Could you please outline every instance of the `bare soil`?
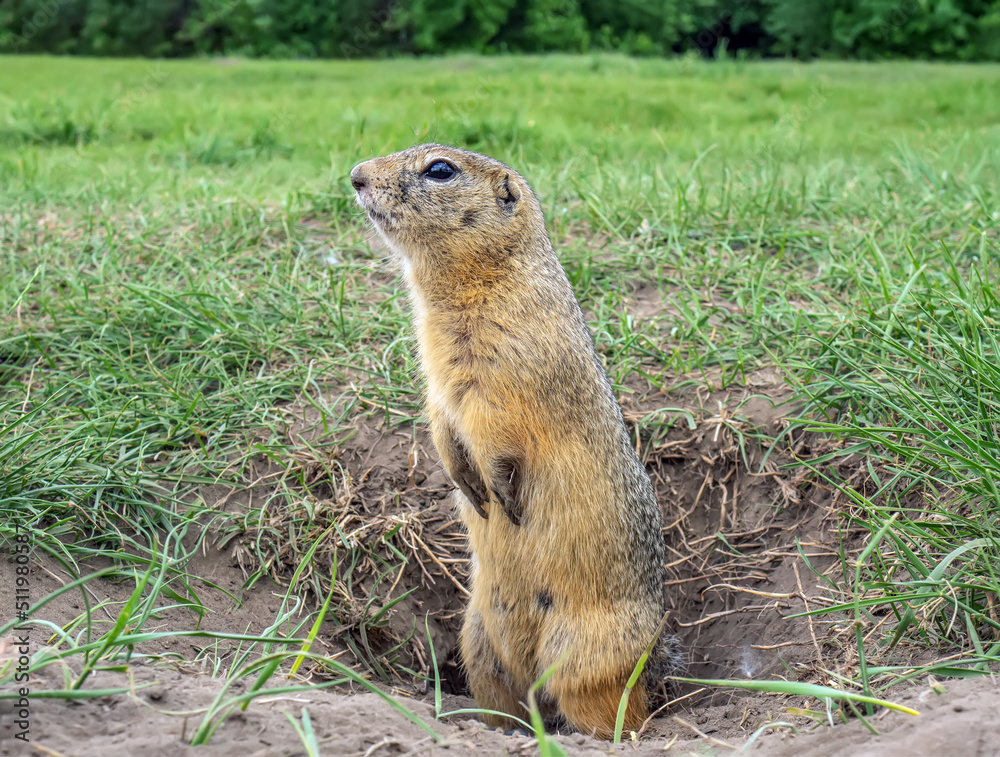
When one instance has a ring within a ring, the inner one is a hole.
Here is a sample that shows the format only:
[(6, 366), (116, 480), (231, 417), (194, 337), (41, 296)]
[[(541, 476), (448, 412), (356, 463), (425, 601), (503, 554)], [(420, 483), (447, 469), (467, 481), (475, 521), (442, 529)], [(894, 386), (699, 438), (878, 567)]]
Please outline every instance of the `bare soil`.
[[(410, 755), (537, 755), (537, 742), (525, 734), (505, 735), (468, 716), (455, 716), (435, 723), (430, 703), (402, 698), (410, 709), (433, 727), (441, 740), (436, 740), (373, 694), (318, 690), (307, 695), (260, 697), (245, 713), (237, 712), (223, 723), (206, 748), (187, 745), (202, 716), (188, 712), (208, 706), (220, 688), (219, 681), (206, 675), (157, 666), (137, 666), (131, 679), (120, 673), (99, 673), (88, 687), (110, 688), (135, 683), (136, 695), (117, 695), (78, 703), (40, 699), (32, 702), (32, 743), (26, 744), (11, 738), (11, 706), (0, 701), (0, 757), (44, 754), (71, 757), (102, 757), (114, 753), (147, 757), (193, 757), (200, 754), (240, 757), (298, 756), (306, 753), (284, 713), (300, 718), (302, 709), (307, 708), (323, 754), (368, 757)], [(994, 716), (1000, 696), (1000, 684), (990, 678), (948, 682), (945, 694), (937, 695), (927, 687), (914, 687), (895, 698), (921, 712), (919, 718), (886, 710), (872, 721), (881, 734), (873, 737), (858, 721), (833, 727), (817, 726), (796, 736), (786, 730), (762, 736), (749, 747), (749, 753), (763, 757), (859, 757), (870, 755), (991, 757), (1000, 751), (1000, 721)], [(732, 753), (732, 749), (698, 735), (713, 730), (713, 720), (724, 718), (738, 720), (750, 705), (735, 701), (727, 708), (677, 707), (677, 717), (696, 726), (688, 728), (666, 718), (660, 733), (618, 746), (575, 733), (553, 737), (571, 757), (623, 754), (640, 756), (665, 753), (706, 755)], [(33, 684), (39, 688), (60, 683), (58, 673), (51, 669)], [(447, 709), (471, 703), (451, 697)]]
[[(653, 393), (638, 385), (622, 399), (627, 422), (640, 425), (651, 414), (676, 419), (670, 430), (638, 443), (657, 489), (668, 548), (667, 597), (671, 624), (687, 651), (689, 678), (782, 679), (829, 683), (831, 671), (850, 676), (854, 667), (851, 628), (841, 616), (788, 617), (832, 602), (819, 574), (840, 569), (839, 550), (854, 537), (839, 514), (834, 494), (800, 467), (781, 467), (794, 458), (822, 454), (831, 442), (782, 432), (793, 413), (782, 377), (762, 370), (735, 391)], [(224, 721), (202, 753), (225, 755), (297, 755), (306, 753), (286, 717), (307, 710), (326, 755), (536, 754), (538, 744), (527, 734), (492, 731), (467, 714), (436, 721), (426, 682), (400, 671), (405, 667), (426, 675), (430, 656), (422, 627), (426, 617), (442, 671), (445, 712), (472, 707), (455, 653), (467, 576), (464, 538), (449, 501), (451, 488), (424, 429), (404, 424), (388, 429), (371, 418), (358, 418), (356, 434), (342, 446), (304, 455), (302, 474), (321, 483), (303, 497), (320, 529), (336, 521), (362, 557), (350, 586), (338, 584), (340, 614), (329, 621), (320, 639), (324, 651), (364, 672), (379, 666), (387, 674), (379, 687), (405, 704), (442, 738), (438, 741), (372, 693), (348, 687), (262, 697)], [(832, 727), (788, 714), (787, 707), (816, 708), (816, 700), (702, 688), (679, 682), (668, 707), (650, 719), (644, 732), (620, 747), (576, 733), (556, 737), (569, 755), (727, 753), (764, 729), (748, 750), (757, 755), (1000, 754), (999, 689), (992, 679), (946, 682), (947, 694), (937, 694), (925, 683), (891, 690), (889, 696), (924, 713), (917, 718), (883, 710), (872, 721), (882, 735), (873, 737), (858, 720)], [(148, 757), (196, 754), (189, 741), (224, 683), (203, 660), (220, 654), (225, 672), (234, 650), (218, 649), (199, 659), (208, 642), (187, 638), (152, 644), (140, 651), (153, 657), (125, 672), (99, 671), (87, 681), (86, 689), (132, 688), (132, 692), (77, 702), (37, 698), (31, 701), (31, 745), (15, 740), (11, 704), (0, 700), (0, 755), (44, 754), (83, 757), (117, 752)], [(267, 521), (242, 534), (213, 534), (190, 565), (191, 572), (237, 596), (239, 602), (208, 588), (199, 595), (211, 611), (199, 627), (236, 633), (260, 633), (274, 620), (299, 555), (317, 532), (292, 528), (298, 509), (272, 510), (264, 504)], [(258, 477), (242, 491), (207, 488), (202, 495), (220, 508), (240, 512), (262, 506), (274, 488), (273, 472), (262, 459)], [(68, 581), (66, 572), (48, 557), (36, 555), (31, 591), (38, 598)], [(317, 574), (304, 576), (299, 586), (313, 607), (328, 586), (319, 567), (338, 558), (336, 540), (316, 550)], [(320, 439), (317, 417), (306, 406), (288, 408), (289, 441)], [(63, 625), (82, 611), (80, 594), (67, 593), (45, 608), (41, 616)], [(245, 578), (261, 565), (248, 545), (264, 540), (272, 551), (266, 577), (245, 591)], [(376, 552), (388, 542), (407, 558), (378, 582)], [(125, 600), (129, 586), (107, 581), (90, 584), (91, 600)], [(31, 682), (32, 693), (63, 687), (65, 671), (53, 665)], [(188, 611), (169, 610), (156, 620), (164, 629), (194, 628), (195, 620)], [(377, 609), (366, 604), (373, 595), (385, 602), (409, 594), (376, 621)], [(0, 579), (0, 603), (10, 608), (8, 575)], [(11, 639), (0, 641), (0, 661), (14, 655)], [(799, 735), (787, 727), (763, 728), (777, 722), (794, 723)], [(304, 671), (314, 681), (323, 680), (319, 671)]]

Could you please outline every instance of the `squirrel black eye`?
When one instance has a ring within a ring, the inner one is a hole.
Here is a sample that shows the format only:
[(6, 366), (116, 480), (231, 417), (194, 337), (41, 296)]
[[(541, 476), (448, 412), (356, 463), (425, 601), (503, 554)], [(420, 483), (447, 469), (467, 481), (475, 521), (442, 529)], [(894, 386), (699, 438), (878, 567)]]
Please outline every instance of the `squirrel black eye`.
[(432, 179), (440, 181), (445, 181), (451, 179), (456, 172), (456, 168), (444, 161), (436, 161), (424, 170), (424, 175)]

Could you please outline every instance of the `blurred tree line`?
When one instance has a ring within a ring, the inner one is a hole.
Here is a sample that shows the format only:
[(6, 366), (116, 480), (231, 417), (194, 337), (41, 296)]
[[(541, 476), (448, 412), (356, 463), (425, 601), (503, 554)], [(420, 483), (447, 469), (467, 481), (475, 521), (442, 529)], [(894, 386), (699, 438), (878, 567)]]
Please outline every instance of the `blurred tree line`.
[(367, 57), (403, 54), (436, 54), (454, 51), (517, 52), (613, 50), (640, 55), (662, 55), (695, 50), (707, 56), (741, 54), (753, 56), (838, 57), (868, 59), (899, 57), (962, 60), (1000, 60), (1000, 0), (0, 0), (0, 52), (169, 57), (212, 54), (264, 57)]

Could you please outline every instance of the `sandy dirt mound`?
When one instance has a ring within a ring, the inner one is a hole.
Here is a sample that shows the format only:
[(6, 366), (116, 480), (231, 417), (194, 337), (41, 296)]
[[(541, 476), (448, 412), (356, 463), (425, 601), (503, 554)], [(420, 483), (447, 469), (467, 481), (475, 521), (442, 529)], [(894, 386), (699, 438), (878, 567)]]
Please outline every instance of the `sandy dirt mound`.
[[(113, 753), (151, 757), (182, 757), (208, 753), (225, 757), (263, 757), (306, 754), (284, 713), (299, 718), (306, 707), (324, 754), (357, 756), (489, 754), (528, 755), (538, 752), (535, 740), (523, 734), (506, 735), (464, 715), (435, 723), (431, 705), (398, 695), (403, 703), (437, 733), (437, 740), (373, 694), (320, 690), (294, 696), (262, 696), (244, 713), (232, 714), (217, 730), (208, 746), (200, 749), (187, 745), (203, 718), (189, 711), (207, 706), (219, 691), (220, 682), (207, 676), (180, 672), (164, 666), (136, 666), (131, 678), (119, 673), (98, 673), (85, 688), (136, 687), (136, 694), (110, 696), (76, 703), (38, 699), (32, 703), (32, 744), (13, 740), (10, 705), (0, 702), (0, 757), (44, 754), (71, 757), (101, 757)], [(947, 692), (940, 696), (927, 687), (914, 687), (897, 697), (903, 703), (922, 711), (919, 717), (887, 712), (871, 721), (882, 735), (874, 737), (858, 721), (833, 728), (818, 726), (797, 736), (786, 733), (765, 735), (750, 746), (749, 753), (763, 757), (861, 757), (865, 755), (956, 755), (984, 757), (1000, 754), (1000, 721), (994, 716), (1000, 700), (1000, 683), (989, 679), (947, 682)], [(715, 741), (697, 736), (692, 728), (681, 726), (676, 738), (649, 738), (617, 747), (576, 733), (554, 737), (571, 757), (588, 757), (618, 753), (636, 755), (664, 754), (665, 745), (674, 754), (732, 753)], [(680, 707), (677, 718), (706, 729), (708, 718)], [(39, 689), (59, 682), (54, 668), (36, 683)], [(445, 710), (469, 704), (457, 698), (447, 698)]]
[(1000, 681), (993, 677), (967, 680), (953, 680), (945, 683), (945, 693), (938, 695), (929, 686), (913, 687), (893, 696), (893, 700), (921, 712), (917, 717), (884, 709), (871, 723), (880, 733), (875, 737), (857, 721), (833, 728), (819, 727), (812, 732), (797, 736), (787, 734), (772, 736), (752, 745), (747, 753), (764, 757), (864, 757), (878, 755), (882, 757), (941, 757), (948, 755), (967, 757), (993, 757), (1000, 753), (1000, 720), (997, 716), (997, 709), (1000, 704)]

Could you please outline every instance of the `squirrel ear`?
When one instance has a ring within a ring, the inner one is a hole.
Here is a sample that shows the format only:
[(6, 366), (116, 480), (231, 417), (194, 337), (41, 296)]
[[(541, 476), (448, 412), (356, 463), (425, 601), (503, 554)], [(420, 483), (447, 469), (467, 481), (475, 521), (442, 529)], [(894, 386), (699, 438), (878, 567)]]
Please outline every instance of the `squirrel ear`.
[(520, 192), (515, 183), (511, 182), (511, 178), (509, 174), (504, 174), (500, 180), (497, 187), (497, 202), (500, 209), (507, 213), (512, 212), (520, 198)]

